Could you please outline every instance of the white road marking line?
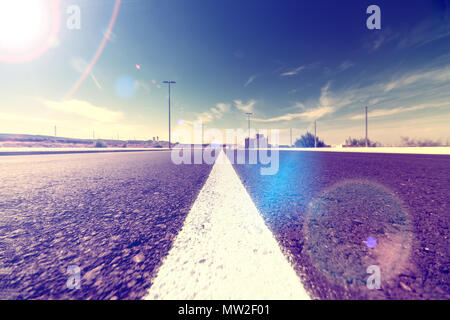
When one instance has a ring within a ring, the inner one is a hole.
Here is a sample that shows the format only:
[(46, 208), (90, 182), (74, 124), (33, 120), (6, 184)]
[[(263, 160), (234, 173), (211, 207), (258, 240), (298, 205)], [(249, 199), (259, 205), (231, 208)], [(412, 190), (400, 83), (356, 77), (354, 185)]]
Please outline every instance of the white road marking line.
[(259, 300), (272, 299), (310, 299), (300, 280), (282, 252), (271, 232), (267, 227), (227, 157), (222, 151), (207, 180), (187, 217), (184, 225), (162, 265), (153, 284), (144, 299), (170, 299), (179, 300), (202, 299), (210, 300), (215, 299)]
[(450, 155), (450, 147), (445, 147), (372, 147), (368, 148), (362, 147), (328, 148), (327, 147), (321, 148), (279, 148), (273, 150), (286, 151), (301, 151), (324, 152), (342, 152), (365, 153), (380, 153), (403, 154), (412, 154), (445, 155)]

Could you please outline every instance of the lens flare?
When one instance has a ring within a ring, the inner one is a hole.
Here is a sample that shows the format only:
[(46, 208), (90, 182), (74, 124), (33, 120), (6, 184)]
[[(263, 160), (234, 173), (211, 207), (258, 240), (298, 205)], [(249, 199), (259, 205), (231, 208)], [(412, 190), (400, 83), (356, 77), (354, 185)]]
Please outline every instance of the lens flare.
[(128, 76), (120, 76), (116, 81), (115, 87), (116, 93), (119, 97), (126, 99), (133, 97), (136, 92), (137, 88), (137, 85), (136, 80)]
[(112, 16), (109, 23), (106, 33), (104, 36), (102, 41), (97, 49), (94, 56), (85, 70), (75, 84), (69, 91), (65, 96), (64, 100), (70, 99), (77, 91), (88, 75), (90, 74), (96, 63), (102, 54), (105, 47), (108, 41), (110, 40), (109, 35), (111, 35), (113, 29), (117, 19), (121, 3), (121, 0), (115, 0), (115, 2)]
[(24, 63), (32, 61), (43, 54), (56, 42), (61, 22), (61, 17), (59, 5), (59, 0), (50, 0), (46, 1), (38, 0), (25, 0), (3, 1), (0, 1), (0, 61), (6, 63)]
[(381, 267), (383, 283), (387, 285), (389, 281), (408, 268), (413, 234), (411, 223), (407, 210), (401, 200), (397, 198), (393, 192), (381, 185), (371, 181), (347, 180), (332, 186), (317, 197), (314, 201), (313, 206), (309, 208), (304, 227), (304, 231), (307, 236), (305, 243), (305, 252), (311, 257), (311, 261), (317, 269), (329, 279), (340, 285), (366, 288), (367, 267), (373, 265)]

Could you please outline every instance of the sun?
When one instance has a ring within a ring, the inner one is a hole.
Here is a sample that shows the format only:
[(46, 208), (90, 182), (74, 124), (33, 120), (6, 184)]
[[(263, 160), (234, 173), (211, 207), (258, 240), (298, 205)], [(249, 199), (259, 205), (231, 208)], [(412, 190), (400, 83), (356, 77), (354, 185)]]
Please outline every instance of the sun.
[(22, 63), (30, 61), (36, 58), (45, 52), (54, 44), (59, 28), (60, 23), (59, 0), (0, 0), (0, 61), (8, 63)]

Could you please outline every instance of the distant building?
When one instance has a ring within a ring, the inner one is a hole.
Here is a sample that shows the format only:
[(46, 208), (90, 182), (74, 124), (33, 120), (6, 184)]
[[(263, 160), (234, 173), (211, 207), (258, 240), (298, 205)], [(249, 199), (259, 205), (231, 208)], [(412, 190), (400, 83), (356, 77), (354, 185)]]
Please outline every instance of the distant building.
[(256, 134), (255, 138), (250, 139), (248, 138), (245, 139), (245, 147), (246, 149), (253, 148), (265, 148), (269, 147), (268, 140), (269, 139), (262, 134)]

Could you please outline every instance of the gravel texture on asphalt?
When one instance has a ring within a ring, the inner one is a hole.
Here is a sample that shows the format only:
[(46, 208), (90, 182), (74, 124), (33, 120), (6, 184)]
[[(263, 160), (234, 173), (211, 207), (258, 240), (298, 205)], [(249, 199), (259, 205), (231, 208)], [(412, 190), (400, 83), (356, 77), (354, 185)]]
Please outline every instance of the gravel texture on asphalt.
[[(450, 156), (428, 155), (307, 152), (280, 151), (280, 169), (276, 175), (264, 176), (260, 174), (260, 165), (233, 165), (268, 226), (272, 230), (280, 245), (313, 297), (324, 299), (450, 299), (450, 256), (449, 252), (450, 198)], [(381, 269), (381, 289), (369, 289), (365, 283), (371, 274), (367, 273), (367, 268), (374, 265)]]
[[(211, 170), (212, 165), (173, 165), (169, 152), (142, 152), (130, 153), (14, 156), (0, 158), (0, 299), (138, 299), (145, 295), (161, 263), (161, 259), (166, 256), (189, 211)], [(81, 289), (68, 289), (67, 282), (74, 279), (68, 272), (68, 266), (79, 266), (81, 273)]]

